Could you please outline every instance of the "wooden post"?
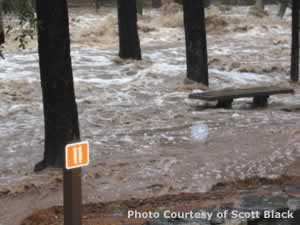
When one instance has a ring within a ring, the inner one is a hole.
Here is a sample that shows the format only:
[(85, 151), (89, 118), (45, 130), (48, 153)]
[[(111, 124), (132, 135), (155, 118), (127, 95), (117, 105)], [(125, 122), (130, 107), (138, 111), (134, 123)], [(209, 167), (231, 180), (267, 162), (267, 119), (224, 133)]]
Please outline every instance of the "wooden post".
[(292, 4), (292, 33), (291, 60), (291, 80), (295, 82), (299, 81), (299, 0), (293, 0)]
[(63, 176), (63, 185), (64, 199), (63, 197), (64, 205), (64, 225), (81, 225), (81, 204), (82, 200), (81, 193), (81, 168), (76, 168), (70, 170), (64, 169)]

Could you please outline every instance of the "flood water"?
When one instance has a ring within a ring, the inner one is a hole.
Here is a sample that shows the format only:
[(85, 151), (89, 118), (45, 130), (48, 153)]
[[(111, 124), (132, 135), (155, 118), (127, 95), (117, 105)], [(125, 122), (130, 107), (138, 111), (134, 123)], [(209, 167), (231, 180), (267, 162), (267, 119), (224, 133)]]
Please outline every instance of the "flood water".
[[(250, 108), (251, 99), (236, 99), (232, 110), (210, 108), (205, 110), (201, 108), (206, 103), (187, 99), (188, 93), (204, 91), (201, 86), (184, 84), (186, 73), (183, 31), (180, 27), (161, 27), (151, 32), (141, 34), (143, 57), (141, 62), (119, 60), (117, 56), (118, 50), (113, 41), (105, 47), (88, 46), (75, 39), (72, 51), (72, 61), (82, 140), (89, 141), (91, 148), (91, 166), (85, 170), (87, 174), (100, 174), (100, 178), (93, 180), (94, 185), (101, 184), (99, 199), (116, 199), (121, 195), (136, 196), (148, 193), (164, 193), (185, 191), (192, 192), (206, 191), (213, 184), (220, 181), (239, 179), (254, 176), (272, 177), (285, 174), (290, 166), (299, 156), (299, 113), (282, 112), (279, 108), (300, 104), (299, 87), (295, 84), (296, 95), (273, 96), (270, 100), (270, 106), (266, 109), (254, 110)], [(32, 167), (43, 157), (43, 115), (37, 51), (33, 49), (25, 52), (6, 51), (6, 59), (0, 61), (0, 147), (0, 189), (12, 188), (24, 182), (33, 182), (38, 186), (47, 181), (47, 174), (33, 174)], [(210, 88), (243, 87), (269, 85), (278, 85), (291, 86), (288, 79), (289, 61), (289, 18), (282, 21), (272, 18), (247, 20), (241, 16), (246, 9), (239, 10), (232, 8), (232, 16), (227, 15), (228, 25), (209, 24), (208, 43), (210, 78)], [(143, 23), (158, 12), (148, 12), (142, 20)], [(77, 23), (86, 25), (90, 20)], [(215, 22), (221, 19), (215, 15)], [(242, 23), (233, 23), (237, 20)]]

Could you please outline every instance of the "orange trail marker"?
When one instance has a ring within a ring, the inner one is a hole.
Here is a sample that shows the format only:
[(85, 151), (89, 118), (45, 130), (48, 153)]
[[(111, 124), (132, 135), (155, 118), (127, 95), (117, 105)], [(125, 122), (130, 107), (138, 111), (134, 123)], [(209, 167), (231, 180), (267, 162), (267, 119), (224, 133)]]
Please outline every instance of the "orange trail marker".
[(78, 142), (80, 143), (69, 144), (66, 146), (65, 153), (65, 163), (66, 169), (71, 169), (86, 166), (89, 164), (89, 146), (88, 142)]

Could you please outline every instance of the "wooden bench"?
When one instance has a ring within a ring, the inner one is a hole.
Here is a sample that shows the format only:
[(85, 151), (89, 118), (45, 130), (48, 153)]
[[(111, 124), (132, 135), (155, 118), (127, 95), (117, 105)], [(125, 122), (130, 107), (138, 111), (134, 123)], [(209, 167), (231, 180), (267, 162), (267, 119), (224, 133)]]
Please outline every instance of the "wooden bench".
[(253, 106), (256, 107), (266, 107), (268, 103), (268, 100), (269, 96), (279, 94), (294, 94), (294, 90), (289, 88), (273, 87), (275, 86), (271, 87), (259, 87), (240, 89), (226, 89), (213, 91), (209, 91), (200, 93), (193, 93), (189, 95), (190, 100), (191, 99), (198, 99), (206, 101), (218, 101), (217, 106), (217, 107), (226, 108), (232, 108), (232, 104), (233, 100), (234, 99), (238, 98), (253, 97)]

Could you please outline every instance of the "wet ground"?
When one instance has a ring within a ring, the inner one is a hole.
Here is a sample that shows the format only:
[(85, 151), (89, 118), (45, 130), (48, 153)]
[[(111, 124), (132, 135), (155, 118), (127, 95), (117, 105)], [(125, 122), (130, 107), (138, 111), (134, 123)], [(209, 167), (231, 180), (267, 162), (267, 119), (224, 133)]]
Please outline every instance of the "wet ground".
[[(140, 31), (143, 55), (143, 61), (122, 61), (117, 58), (117, 37), (114, 25), (115, 14), (108, 9), (104, 9), (97, 15), (86, 8), (78, 18), (78, 9), (71, 11), (71, 28), (73, 44), (72, 54), (74, 77), (82, 139), (89, 141), (91, 148), (91, 165), (84, 169), (84, 202), (90, 202), (120, 200), (134, 197), (141, 198), (184, 192), (206, 192), (215, 183), (258, 176), (271, 178), (283, 175), (298, 176), (300, 145), (299, 112), (284, 112), (281, 108), (300, 105), (299, 85), (289, 83), (290, 43), (290, 20), (288, 16), (281, 20), (272, 15), (274, 7), (268, 9), (271, 15), (260, 19), (246, 16), (248, 8), (234, 8), (229, 11), (221, 11), (215, 7), (208, 11), (208, 44), (210, 76), (210, 89), (229, 87), (240, 87), (277, 85), (295, 88), (295, 95), (272, 96), (266, 109), (251, 109), (251, 99), (236, 99), (232, 110), (208, 108), (203, 110), (204, 102), (187, 99), (189, 93), (203, 90), (203, 86), (183, 83), (186, 75), (185, 53), (181, 14), (175, 8), (164, 9), (161, 17), (158, 11), (148, 11), (140, 20)], [(0, 152), (0, 197), (7, 200), (0, 202), (0, 208), (6, 208), (0, 213), (1, 222), (6, 225), (15, 224), (36, 209), (61, 204), (61, 171), (49, 170), (35, 175), (32, 171), (34, 164), (42, 159), (43, 151), (43, 118), (38, 61), (34, 43), (29, 43), (33, 48), (24, 52), (16, 51), (11, 43), (5, 53), (6, 59), (0, 62), (0, 141), (2, 148)], [(97, 26), (90, 28), (99, 20), (99, 31)]]
[[(213, 187), (211, 191), (207, 193), (183, 193), (174, 195), (170, 194), (157, 197), (106, 202), (102, 202), (86, 204), (82, 207), (82, 223), (86, 225), (104, 225), (108, 224), (121, 225), (125, 224), (154, 225), (187, 225), (191, 224), (204, 225), (266, 225), (290, 225), (299, 224), (300, 218), (299, 212), (300, 206), (299, 178), (287, 177), (282, 177), (278, 179), (260, 179), (256, 178), (230, 183), (223, 183)], [(23, 221), (22, 225), (63, 225), (63, 209), (60, 205), (47, 209), (37, 210)]]

